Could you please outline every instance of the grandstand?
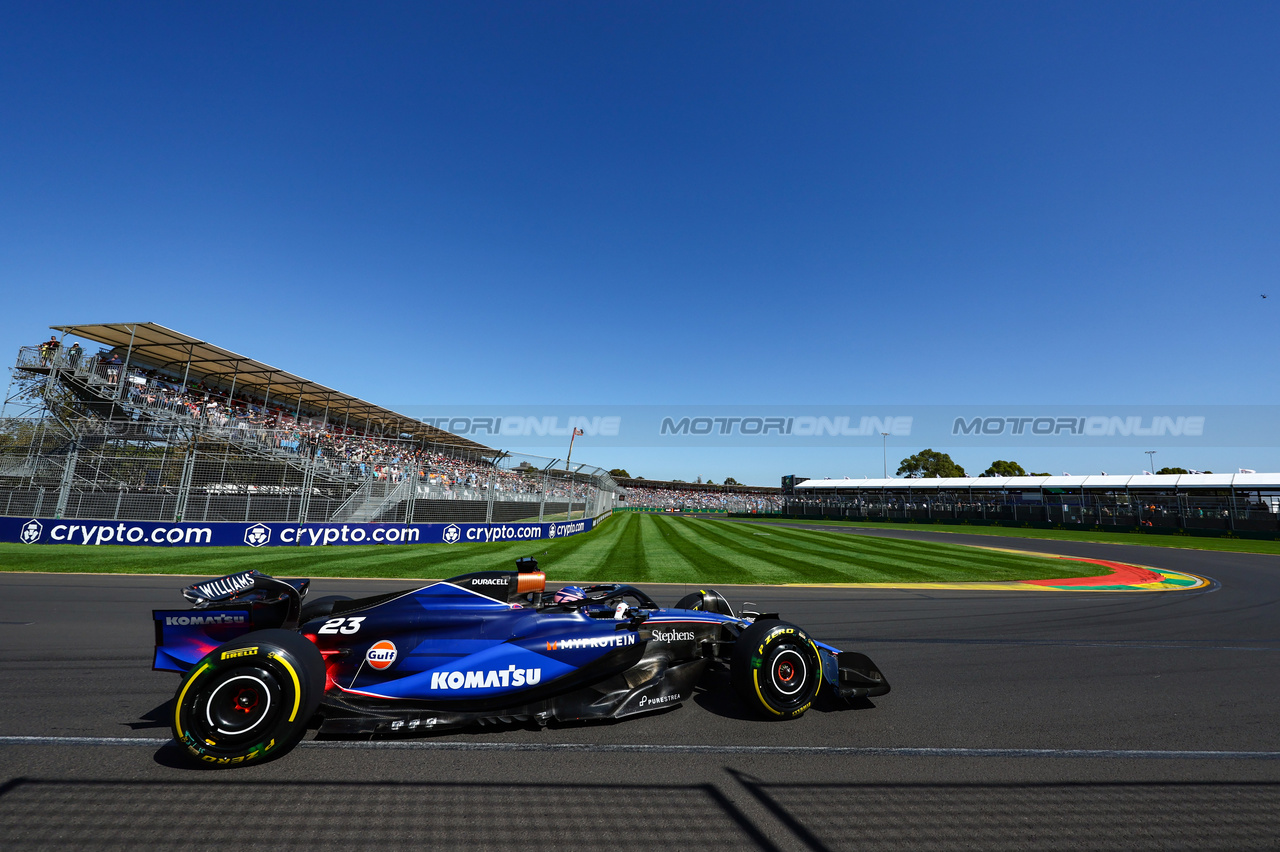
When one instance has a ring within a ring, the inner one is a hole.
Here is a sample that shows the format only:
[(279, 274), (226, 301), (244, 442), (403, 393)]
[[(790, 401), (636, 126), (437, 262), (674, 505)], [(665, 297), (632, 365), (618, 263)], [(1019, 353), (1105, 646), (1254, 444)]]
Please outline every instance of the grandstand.
[[(0, 419), (0, 514), (10, 516), (163, 521), (392, 522), (549, 520), (597, 516), (613, 507), (615, 484), (605, 471), (584, 465), (559, 467), (559, 460), (510, 454), (475, 442), (194, 337), (150, 322), (53, 326), (63, 339), (20, 349), (4, 404), (18, 415)], [(93, 355), (67, 343), (68, 336), (100, 345)]]
[(652, 480), (629, 478), (617, 478), (619, 505), (624, 507), (681, 511), (705, 511), (747, 513), (770, 513), (780, 511), (780, 488)]
[(794, 493), (783, 498), (785, 515), (838, 517), (859, 520), (949, 520), (1061, 525), (1065, 527), (1128, 529), (1143, 527), (1211, 531), (1274, 533), (1280, 530), (1280, 474), (1264, 473), (1225, 474), (1050, 476), (951, 478), (807, 480), (794, 485)]

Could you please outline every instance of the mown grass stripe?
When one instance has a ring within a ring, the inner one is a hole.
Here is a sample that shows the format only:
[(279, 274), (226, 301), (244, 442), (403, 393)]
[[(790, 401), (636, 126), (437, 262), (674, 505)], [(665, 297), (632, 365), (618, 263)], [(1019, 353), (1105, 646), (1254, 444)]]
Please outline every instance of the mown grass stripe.
[(253, 568), (283, 577), (401, 577), (411, 583), (483, 570), (511, 569), (517, 557), (534, 556), (552, 580), (663, 582), (680, 584), (814, 582), (904, 582), (1048, 579), (1098, 574), (1094, 565), (943, 544), (780, 527), (750, 525), (666, 515), (627, 514), (609, 520), (591, 533), (558, 539), (525, 540), (497, 543), (265, 548), (150, 548), (146, 547), (0, 544), (0, 570), (102, 573), (156, 573), (215, 576)]
[(733, 583), (782, 582), (786, 581), (772, 578), (765, 579), (759, 574), (745, 570), (744, 566), (712, 553), (688, 538), (683, 533), (684, 520), (655, 515), (642, 517), (650, 518), (663, 529), (668, 545), (689, 563), (694, 569), (691, 581), (697, 583), (709, 583), (722, 582)]
[(688, 520), (690, 531), (712, 542), (717, 546), (730, 549), (748, 558), (785, 569), (795, 577), (784, 582), (849, 582), (850, 574), (833, 566), (816, 564), (811, 555), (808, 560), (797, 559), (785, 554), (776, 546), (758, 546), (748, 543), (737, 536), (726, 534), (725, 530), (717, 525)]

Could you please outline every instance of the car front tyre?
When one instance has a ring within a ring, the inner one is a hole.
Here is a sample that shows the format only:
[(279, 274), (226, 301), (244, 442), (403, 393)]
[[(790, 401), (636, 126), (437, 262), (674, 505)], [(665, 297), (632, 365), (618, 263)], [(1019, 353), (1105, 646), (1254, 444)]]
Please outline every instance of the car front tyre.
[(741, 633), (734, 645), (730, 668), (731, 682), (744, 706), (769, 719), (788, 719), (800, 717), (811, 705), (822, 681), (821, 662), (816, 647), (804, 631), (796, 625), (780, 621), (771, 620), (753, 624)]

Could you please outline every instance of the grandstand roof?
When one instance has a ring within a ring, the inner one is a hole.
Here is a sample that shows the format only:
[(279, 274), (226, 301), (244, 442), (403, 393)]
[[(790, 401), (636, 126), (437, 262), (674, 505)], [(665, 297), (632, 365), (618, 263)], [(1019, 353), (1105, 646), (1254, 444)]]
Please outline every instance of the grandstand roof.
[(807, 480), (796, 485), (796, 489), (875, 490), (909, 488), (914, 490), (977, 489), (1008, 489), (1077, 488), (1115, 490), (1140, 489), (1232, 488), (1254, 490), (1280, 490), (1280, 473), (1231, 474), (1040, 476), (1004, 477), (855, 479)]
[(191, 377), (226, 384), (234, 379), (236, 388), (266, 396), (269, 388), (271, 400), (303, 405), (317, 411), (328, 408), (331, 419), (349, 416), (351, 423), (381, 427), (385, 431), (412, 435), (417, 439), (486, 455), (497, 455), (495, 450), (406, 416), (213, 344), (154, 323), (103, 323), (51, 326), (55, 330), (115, 348), (130, 349), (143, 363), (183, 374), (189, 365)]

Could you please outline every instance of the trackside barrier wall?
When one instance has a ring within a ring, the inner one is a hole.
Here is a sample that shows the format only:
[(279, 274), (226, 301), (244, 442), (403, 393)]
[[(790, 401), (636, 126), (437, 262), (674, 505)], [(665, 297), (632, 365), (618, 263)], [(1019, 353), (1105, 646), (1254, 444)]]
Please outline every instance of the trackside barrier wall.
[(545, 523), (440, 523), (404, 524), (361, 523), (161, 523), (142, 521), (119, 522), (39, 518), (29, 519), (0, 517), (0, 542), (31, 544), (120, 545), (178, 547), (238, 546), (257, 547), (283, 546), (441, 544), (530, 541), (551, 541), (593, 530), (597, 518)]

